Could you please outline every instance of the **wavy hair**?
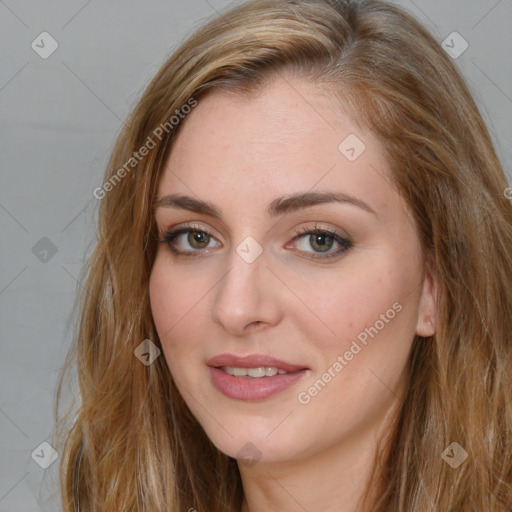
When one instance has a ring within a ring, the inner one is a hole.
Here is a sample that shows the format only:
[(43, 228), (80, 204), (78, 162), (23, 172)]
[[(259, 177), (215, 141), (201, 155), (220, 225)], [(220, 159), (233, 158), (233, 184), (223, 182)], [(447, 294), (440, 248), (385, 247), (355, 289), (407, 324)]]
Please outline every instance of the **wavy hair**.
[[(464, 80), (436, 40), (407, 11), (378, 0), (300, 1), (260, 0), (243, 3), (203, 25), (171, 55), (145, 90), (118, 137), (105, 176), (105, 187), (100, 206), (96, 245), (85, 271), (75, 336), (57, 385), (56, 400), (62, 503), (65, 512), (139, 512), (160, 511), (239, 512), (243, 493), (237, 462), (214, 447), (181, 398), (163, 357), (146, 367), (133, 354), (145, 338), (160, 346), (149, 304), (148, 283), (157, 245), (153, 205), (162, 168), (185, 117), (177, 125), (168, 121), (210, 91), (223, 90), (247, 96), (275, 77), (301, 77), (329, 90), (345, 111), (379, 138), (391, 169), (393, 183), (408, 205), (417, 227), (426, 263), (435, 276), (438, 295), (438, 328), (434, 337), (413, 339), (409, 363), (409, 380), (393, 431), (375, 462), (373, 483), (361, 502), (372, 512), (442, 511), (447, 512), (504, 512), (512, 510), (512, 208), (504, 193), (507, 183), (486, 127)], [(60, 397), (67, 374), (76, 367), (81, 401), (59, 418)], [(468, 452), (468, 459), (455, 470), (440, 455), (454, 441)], [(155, 146), (141, 154), (150, 137)]]

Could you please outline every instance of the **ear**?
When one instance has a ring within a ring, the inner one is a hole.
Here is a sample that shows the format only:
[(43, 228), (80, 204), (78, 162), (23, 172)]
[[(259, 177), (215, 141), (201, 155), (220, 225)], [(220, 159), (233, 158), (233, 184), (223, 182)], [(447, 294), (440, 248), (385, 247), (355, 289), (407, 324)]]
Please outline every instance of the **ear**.
[(427, 269), (425, 273), (423, 284), (423, 288), (418, 309), (418, 319), (416, 329), (416, 335), (423, 337), (428, 337), (435, 334), (437, 325), (437, 310), (436, 306), (437, 302), (437, 289), (435, 279), (432, 272)]

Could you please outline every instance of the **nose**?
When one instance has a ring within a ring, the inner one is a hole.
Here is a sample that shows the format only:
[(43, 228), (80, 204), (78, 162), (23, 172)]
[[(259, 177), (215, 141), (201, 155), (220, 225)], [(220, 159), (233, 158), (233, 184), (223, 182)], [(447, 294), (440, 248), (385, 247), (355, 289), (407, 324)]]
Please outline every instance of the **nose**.
[(234, 251), (230, 259), (230, 269), (219, 283), (214, 300), (212, 313), (213, 321), (223, 327), (226, 331), (235, 336), (242, 336), (257, 329), (262, 329), (266, 327), (276, 325), (282, 317), (281, 302), (278, 296), (278, 284), (268, 268), (264, 251), (253, 263), (248, 263)]

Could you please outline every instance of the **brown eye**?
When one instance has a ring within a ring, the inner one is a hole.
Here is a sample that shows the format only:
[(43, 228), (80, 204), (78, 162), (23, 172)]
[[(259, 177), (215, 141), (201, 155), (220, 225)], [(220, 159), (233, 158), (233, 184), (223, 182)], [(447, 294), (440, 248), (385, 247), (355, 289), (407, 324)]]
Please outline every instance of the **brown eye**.
[(314, 234), (310, 235), (309, 239), (309, 243), (312, 248), (316, 251), (321, 252), (325, 252), (330, 250), (333, 245), (334, 240), (333, 237), (327, 234), (323, 233), (321, 234)]
[(295, 247), (301, 255), (308, 258), (317, 260), (337, 257), (353, 247), (352, 241), (342, 236), (338, 233), (334, 231), (323, 229), (318, 226), (313, 229), (304, 229), (300, 230), (294, 240)]
[(189, 231), (188, 235), (187, 240), (191, 247), (198, 249), (202, 249), (207, 247), (210, 241), (210, 235), (204, 232), (200, 231)]
[(210, 249), (223, 246), (215, 239), (212, 234), (204, 230), (186, 226), (174, 230), (172, 229), (165, 233), (161, 241), (166, 243), (174, 254), (181, 255), (191, 256), (208, 253)]

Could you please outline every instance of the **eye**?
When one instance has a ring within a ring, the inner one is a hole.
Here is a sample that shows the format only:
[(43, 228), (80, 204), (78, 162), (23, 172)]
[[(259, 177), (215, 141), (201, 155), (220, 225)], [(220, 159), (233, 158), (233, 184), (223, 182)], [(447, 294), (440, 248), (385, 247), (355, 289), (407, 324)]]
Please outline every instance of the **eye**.
[(175, 229), (171, 229), (164, 234), (163, 239), (159, 242), (164, 242), (168, 244), (172, 252), (178, 255), (189, 255), (194, 256), (205, 249), (209, 249), (215, 247), (221, 247), (220, 243), (216, 241), (212, 234), (198, 226), (187, 225)]
[(341, 235), (335, 231), (315, 226), (315, 229), (306, 228), (298, 231), (294, 239), (295, 245), (307, 257), (313, 259), (319, 259), (335, 257), (353, 247), (352, 241)]
[(312, 248), (316, 252), (326, 252), (330, 250), (333, 246), (335, 241), (334, 238), (326, 233), (313, 233), (306, 236), (302, 236), (301, 239), (304, 239), (300, 245), (302, 245), (301, 250), (308, 250), (303, 247), (308, 246)]
[[(308, 228), (298, 230), (296, 236), (284, 248), (297, 249), (304, 257), (317, 260), (336, 257), (353, 247), (352, 241), (335, 231), (316, 226), (312, 229)], [(208, 230), (196, 225), (183, 225), (177, 228), (172, 228), (162, 235), (161, 243), (166, 243), (174, 254), (180, 256), (198, 256), (209, 253), (208, 249), (222, 246)]]

